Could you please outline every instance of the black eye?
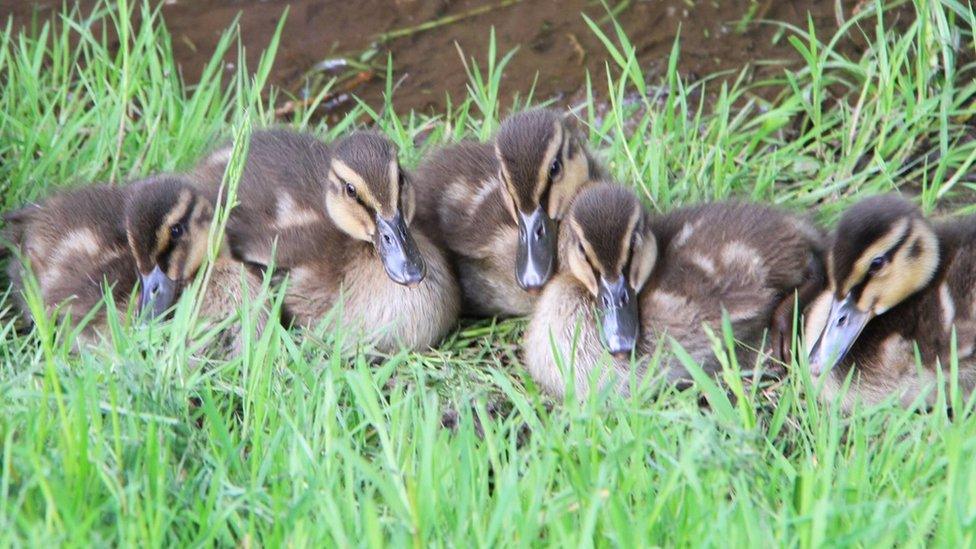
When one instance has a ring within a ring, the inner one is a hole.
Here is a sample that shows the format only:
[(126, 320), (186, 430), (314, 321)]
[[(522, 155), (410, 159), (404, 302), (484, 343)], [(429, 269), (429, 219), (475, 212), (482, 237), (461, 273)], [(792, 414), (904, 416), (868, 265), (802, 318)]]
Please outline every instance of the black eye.
[(398, 184), (401, 189), (406, 185), (406, 180), (403, 172), (401, 171), (400, 170), (398, 177)]
[(585, 251), (582, 242), (579, 242), (578, 244), (578, 248), (579, 252), (585, 255)]
[(556, 157), (553, 161), (549, 169), (549, 177), (550, 181), (554, 180), (561, 173), (562, 167), (562, 163), (560, 158)]
[(883, 256), (879, 256), (874, 258), (871, 262), (869, 266), (868, 273), (873, 275), (880, 271), (884, 267), (888, 260)]
[(346, 183), (345, 186), (345, 191), (348, 196), (354, 199), (357, 195), (356, 188), (350, 183)]
[(179, 239), (185, 232), (185, 225), (182, 223), (178, 223), (170, 227), (170, 235), (172, 240)]

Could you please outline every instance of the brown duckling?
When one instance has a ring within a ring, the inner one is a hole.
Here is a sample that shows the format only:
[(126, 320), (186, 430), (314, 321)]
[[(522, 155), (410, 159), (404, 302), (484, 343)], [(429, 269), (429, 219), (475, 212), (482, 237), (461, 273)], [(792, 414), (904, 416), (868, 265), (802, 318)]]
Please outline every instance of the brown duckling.
[[(233, 210), (227, 232), (236, 258), (263, 268), (274, 263), (278, 274), (288, 276), (284, 307), (297, 323), (306, 326), (316, 325), (338, 305), (345, 325), (353, 327), (381, 352), (392, 352), (402, 347), (420, 350), (436, 345), (456, 323), (460, 298), (454, 274), (439, 248), (420, 232), (410, 227), (414, 212), (414, 193), (409, 174), (401, 168), (394, 143), (375, 132), (355, 132), (329, 145), (310, 135), (284, 130), (271, 130), (252, 133), (248, 155), (237, 193), (240, 205)], [(196, 170), (196, 177), (212, 187), (219, 182), (230, 154), (228, 146), (215, 152)]]
[[(805, 330), (811, 375), (817, 381), (823, 380), (822, 398), (834, 399), (850, 374), (852, 378), (851, 389), (844, 394), (842, 406), (849, 410), (857, 400), (873, 405), (894, 395), (906, 406), (925, 394), (930, 405), (936, 397), (937, 365), (941, 365), (946, 380), (949, 376), (952, 332), (956, 333), (960, 389), (968, 395), (976, 384), (976, 308), (976, 216), (936, 222), (928, 221), (911, 201), (890, 193), (865, 199), (846, 210), (838, 223), (829, 256), (829, 288), (807, 310)], [(916, 364), (916, 349), (922, 364)]]
[[(44, 201), (6, 214), (5, 238), (27, 263), (37, 281), (42, 299), (49, 313), (57, 313), (77, 323), (102, 301), (104, 284), (111, 288), (115, 304), (124, 312), (135, 287), (140, 286), (138, 308), (152, 316), (163, 315), (204, 263), (214, 205), (185, 179), (173, 176), (157, 176), (122, 187), (99, 185), (56, 194)], [(201, 316), (221, 321), (238, 310), (247, 292), (252, 299), (259, 295), (261, 282), (225, 253), (214, 263), (209, 287), (201, 294)], [(105, 311), (99, 310), (82, 334), (85, 341), (93, 341), (103, 328)], [(24, 290), (25, 264), (13, 260), (9, 266), (11, 280), (17, 289)], [(235, 352), (241, 348), (238, 325), (230, 335)], [(26, 303), (21, 302), (24, 313), (29, 314)], [(258, 320), (259, 330), (264, 322), (263, 317)]]
[[(632, 371), (636, 364), (638, 382), (644, 377), (649, 356), (670, 337), (680, 344), (708, 373), (720, 368), (705, 327), (720, 333), (723, 311), (728, 314), (737, 343), (737, 358), (749, 365), (760, 354), (765, 332), (776, 325), (775, 318), (794, 297), (794, 290), (809, 295), (806, 285), (821, 287), (817, 231), (794, 217), (774, 209), (755, 204), (727, 202), (683, 208), (659, 217), (649, 216), (632, 190), (616, 185), (600, 183), (582, 191), (569, 211), (560, 239), (560, 272), (541, 293), (524, 338), (524, 357), (529, 372), (545, 391), (562, 399), (567, 384), (553, 351), (565, 358), (579, 396), (587, 395), (591, 379), (627, 394)], [(689, 376), (677, 361), (663, 358), (668, 379), (675, 381)]]
[(521, 315), (529, 313), (537, 293), (556, 270), (558, 225), (579, 190), (592, 180), (601, 177), (602, 170), (587, 152), (584, 141), (570, 121), (556, 110), (534, 109), (513, 115), (504, 121), (492, 143), (465, 142), (433, 152), (416, 171), (419, 223), (452, 253), (458, 271), (465, 311), (477, 315)]

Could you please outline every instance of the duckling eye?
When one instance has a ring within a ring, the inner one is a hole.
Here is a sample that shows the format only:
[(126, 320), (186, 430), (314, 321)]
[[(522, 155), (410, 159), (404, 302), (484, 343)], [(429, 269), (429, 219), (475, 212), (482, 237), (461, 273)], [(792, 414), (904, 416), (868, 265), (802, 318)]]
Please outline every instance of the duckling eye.
[(562, 163), (560, 158), (556, 157), (553, 161), (550, 167), (548, 176), (551, 181), (555, 179), (561, 173), (562, 167)]
[(883, 256), (878, 256), (873, 259), (870, 264), (868, 270), (868, 274), (873, 275), (880, 271), (884, 267), (887, 262), (886, 258)]
[(184, 234), (186, 229), (184, 223), (178, 223), (170, 227), (170, 236), (172, 240), (178, 239)]
[(357, 194), (355, 187), (350, 183), (346, 183), (345, 186), (345, 191), (348, 196), (352, 198), (356, 198)]

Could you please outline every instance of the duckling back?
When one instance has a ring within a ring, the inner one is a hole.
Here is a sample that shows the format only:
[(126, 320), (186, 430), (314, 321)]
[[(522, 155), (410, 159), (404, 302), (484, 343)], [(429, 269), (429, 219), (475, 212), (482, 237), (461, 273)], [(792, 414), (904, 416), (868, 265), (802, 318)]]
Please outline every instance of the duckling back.
[[(98, 185), (63, 192), (4, 215), (4, 237), (15, 255), (9, 262), (8, 271), (21, 309), (26, 317), (31, 313), (22, 298), (28, 267), (36, 278), (41, 296), (49, 314), (54, 312), (71, 317), (77, 323), (103, 299), (103, 285), (107, 284), (112, 290), (114, 300), (121, 308), (125, 306), (137, 280), (135, 265), (129, 251), (123, 224), (118, 207), (126, 201), (125, 188), (105, 185)], [(98, 325), (104, 317), (104, 310), (92, 321), (92, 325)]]
[[(814, 226), (790, 214), (760, 204), (727, 202), (682, 208), (653, 220), (653, 231), (658, 240), (660, 257), (654, 274), (641, 296), (642, 346), (649, 353), (671, 337), (709, 372), (720, 367), (703, 326), (720, 335), (723, 313), (727, 313), (737, 342), (737, 355), (743, 368), (753, 363), (758, 355), (766, 354), (763, 337), (785, 322), (787, 331), (792, 327), (792, 305), (796, 292), (810, 297), (823, 286), (822, 236)], [(675, 364), (669, 376), (673, 379), (686, 377), (685, 370)], [(788, 321), (777, 319), (776, 314), (788, 316)]]
[(492, 147), (486, 144), (466, 142), (438, 150), (427, 157), (417, 170), (417, 222), (425, 234), (431, 235), (435, 242), (449, 252), (458, 272), (465, 314), (476, 316), (527, 314), (531, 311), (535, 297), (521, 288), (515, 278), (518, 229), (505, 203), (504, 189), (498, 176), (499, 166)]
[[(227, 237), (233, 256), (242, 261), (263, 268), (272, 263), (272, 249), (276, 265), (286, 269), (296, 260), (304, 256), (306, 248), (318, 237), (318, 226), (328, 222), (323, 200), (323, 183), (326, 179), (330, 155), (327, 146), (312, 135), (286, 130), (263, 130), (252, 133), (245, 165), (238, 184), (237, 203), (227, 224)], [(191, 173), (191, 178), (215, 197), (232, 152), (232, 144), (225, 144), (204, 158)]]

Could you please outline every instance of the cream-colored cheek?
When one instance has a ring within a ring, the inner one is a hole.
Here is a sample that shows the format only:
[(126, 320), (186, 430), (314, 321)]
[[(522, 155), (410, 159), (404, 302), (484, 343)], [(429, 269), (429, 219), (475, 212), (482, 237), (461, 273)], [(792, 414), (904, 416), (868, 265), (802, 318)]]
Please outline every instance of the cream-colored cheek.
[(829, 313), (833, 295), (832, 291), (829, 290), (822, 293), (809, 305), (804, 313), (804, 326), (803, 330), (804, 342), (808, 350), (815, 342), (819, 337), (826, 325)]
[(187, 252), (184, 246), (180, 246), (173, 249), (168, 258), (168, 265), (165, 274), (170, 280), (177, 281), (184, 278), (183, 268), (186, 264), (185, 259)]
[(565, 162), (563, 176), (557, 181), (553, 183), (547, 208), (547, 212), (552, 219), (561, 219), (565, 215), (578, 193), (587, 182), (588, 173), (586, 158), (582, 152), (578, 152), (574, 158)]
[(871, 308), (875, 314), (881, 314), (902, 302), (924, 286), (931, 280), (937, 259), (932, 258), (931, 254), (927, 253), (917, 259), (913, 260), (909, 259), (902, 254), (897, 255), (895, 260), (880, 273), (874, 276), (865, 289), (864, 294), (858, 303)]
[(859, 298), (856, 303), (857, 308), (862, 311), (870, 311), (876, 315), (888, 309), (882, 303), (881, 299), (883, 290), (885, 286), (885, 278), (881, 277), (874, 277), (864, 288)]
[(518, 222), (518, 217), (516, 207), (513, 196), (506, 186), (502, 193), (503, 201), (513, 220), (513, 221)]
[(415, 213), (416, 205), (414, 189), (412, 185), (407, 185), (400, 191), (403, 193), (402, 200), (403, 215), (408, 225), (412, 223)]
[(592, 269), (590, 268), (589, 264), (578, 250), (573, 250), (568, 255), (570, 269), (573, 274), (588, 290), (595, 297), (598, 293), (598, 284)]
[(199, 238), (196, 238), (191, 242), (186, 262), (184, 263), (183, 276), (182, 278), (187, 279), (192, 278), (203, 263), (206, 254), (208, 241), (206, 237), (206, 228)]
[(330, 194), (326, 201), (328, 214), (339, 229), (351, 236), (359, 240), (370, 241), (375, 231), (375, 222), (357, 205), (343, 204), (343, 199), (337, 198)]
[(631, 280), (631, 284), (636, 291), (640, 291), (646, 283), (656, 263), (657, 253), (656, 239), (652, 236), (645, 236), (635, 242), (633, 252), (634, 258), (629, 275)]

